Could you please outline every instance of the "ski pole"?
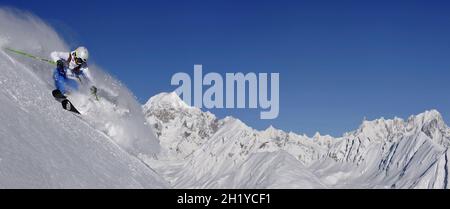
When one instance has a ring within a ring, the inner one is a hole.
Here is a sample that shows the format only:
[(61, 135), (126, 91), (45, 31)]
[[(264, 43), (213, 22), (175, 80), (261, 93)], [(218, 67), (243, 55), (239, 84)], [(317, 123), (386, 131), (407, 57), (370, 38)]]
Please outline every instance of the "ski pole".
[(49, 64), (56, 65), (56, 62), (55, 62), (51, 60), (35, 56), (22, 51), (17, 50), (9, 48), (6, 48), (4, 49), (14, 53), (21, 55), (37, 60), (49, 63)]
[(91, 91), (91, 93), (94, 97), (95, 95), (96, 100), (99, 101), (99, 99), (97, 93), (97, 88), (94, 86), (93, 85), (90, 89)]
[[(53, 65), (56, 65), (57, 63), (51, 60), (35, 56), (25, 52), (9, 48), (4, 48), (5, 50), (21, 55), (34, 59), (40, 61), (46, 62)], [(95, 97), (98, 102), (99, 100), (99, 98), (97, 94), (97, 90), (96, 88), (94, 92), (91, 92)], [(81, 79), (78, 77), (77, 77), (79, 80), (81, 83)]]

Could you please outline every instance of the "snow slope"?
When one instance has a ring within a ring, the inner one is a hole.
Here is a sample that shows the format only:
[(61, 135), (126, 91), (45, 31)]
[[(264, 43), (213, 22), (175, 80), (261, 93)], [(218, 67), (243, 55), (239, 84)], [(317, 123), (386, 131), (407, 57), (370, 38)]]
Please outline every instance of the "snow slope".
[(448, 188), (448, 148), (450, 140), (450, 130), (436, 110), (427, 111), (415, 116), (411, 116), (407, 121), (397, 118), (391, 120), (381, 119), (365, 122), (355, 131), (345, 134), (339, 138), (317, 134), (311, 137), (289, 133), (270, 127), (263, 131), (254, 130), (237, 119), (229, 117), (220, 120), (210, 113), (203, 112), (199, 109), (185, 105), (175, 93), (162, 93), (151, 98), (143, 107), (145, 115), (159, 137), (162, 151), (157, 160), (145, 160), (155, 167), (174, 187), (183, 188), (357, 188)]
[[(50, 78), (52, 66), (29, 59), (9, 54), (1, 50), (0, 57), (0, 188), (165, 188), (169, 186), (159, 175), (141, 161), (138, 157), (144, 155), (150, 156), (160, 149), (157, 141), (149, 128), (143, 125), (148, 130), (140, 130), (134, 135), (128, 134), (131, 130), (127, 128), (135, 123), (144, 124), (143, 116), (139, 105), (135, 100), (130, 100), (137, 108), (133, 109), (131, 105), (124, 105), (119, 101), (107, 104), (117, 109), (125, 109), (129, 112), (137, 111), (142, 119), (118, 114), (117, 111), (108, 115), (108, 119), (116, 119), (110, 124), (101, 124), (102, 121), (83, 116), (79, 117), (69, 112), (62, 110), (61, 104), (55, 101), (51, 95), (52, 85)], [(34, 16), (20, 11), (10, 9), (0, 8), (0, 46), (7, 46), (25, 50), (44, 57), (53, 49), (67, 49), (66, 45), (50, 27)], [(107, 88), (112, 92), (124, 93), (126, 89), (119, 86), (115, 88)], [(145, 140), (132, 140), (146, 134)], [(134, 146), (144, 142), (149, 142), (142, 147)], [(122, 142), (123, 138), (128, 138), (128, 142)], [(96, 108), (86, 108), (91, 112)], [(123, 127), (123, 132), (117, 129)], [(146, 148), (141, 153), (141, 148)], [(98, 114), (104, 113), (98, 110)]]

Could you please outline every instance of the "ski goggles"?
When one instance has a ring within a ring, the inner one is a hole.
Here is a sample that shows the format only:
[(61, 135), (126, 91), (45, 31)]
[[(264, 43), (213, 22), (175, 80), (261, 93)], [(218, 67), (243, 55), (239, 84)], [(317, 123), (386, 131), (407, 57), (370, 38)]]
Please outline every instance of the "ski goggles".
[(75, 56), (75, 60), (76, 64), (82, 64), (86, 62), (87, 61), (80, 58), (76, 57)]

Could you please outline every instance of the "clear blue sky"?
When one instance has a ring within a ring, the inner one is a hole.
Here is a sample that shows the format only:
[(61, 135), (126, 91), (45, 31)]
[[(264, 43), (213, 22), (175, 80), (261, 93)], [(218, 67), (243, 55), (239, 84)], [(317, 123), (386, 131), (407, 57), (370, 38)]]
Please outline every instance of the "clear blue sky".
[(450, 116), (450, 1), (444, 1), (286, 1), (191, 1), (53, 1), (2, 0), (2, 4), (30, 11), (51, 24), (74, 46), (81, 44), (88, 46), (94, 62), (104, 68), (124, 82), (143, 103), (151, 96), (160, 92), (175, 90), (170, 84), (171, 76), (178, 71), (192, 73), (194, 64), (203, 64), (204, 72), (280, 72), (280, 117), (275, 120), (259, 120), (259, 110), (210, 110), (219, 116), (234, 115), (256, 129), (262, 129), (271, 124), (278, 128), (311, 135), (316, 131), (337, 136), (344, 132), (357, 128), (365, 116), (369, 119), (384, 117), (390, 118), (395, 116), (404, 117), (430, 109), (438, 109), (449, 122)]

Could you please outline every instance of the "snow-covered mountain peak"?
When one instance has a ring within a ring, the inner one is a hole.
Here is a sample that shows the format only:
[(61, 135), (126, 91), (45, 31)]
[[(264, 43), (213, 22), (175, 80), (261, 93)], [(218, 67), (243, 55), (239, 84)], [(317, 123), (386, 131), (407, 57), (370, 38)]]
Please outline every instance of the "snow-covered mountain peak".
[(270, 125), (268, 128), (262, 131), (261, 130), (261, 134), (263, 134), (267, 136), (273, 137), (275, 136), (279, 136), (281, 134), (286, 134), (285, 132), (281, 130), (274, 127), (275, 126)]
[(394, 141), (402, 136), (411, 135), (417, 135), (422, 132), (432, 140), (437, 143), (445, 146), (449, 145), (450, 135), (450, 131), (448, 127), (445, 123), (441, 114), (435, 110), (430, 110), (416, 115), (410, 116), (406, 121), (400, 118), (396, 117), (393, 119), (388, 119), (382, 118), (370, 121), (366, 120), (363, 121), (359, 128), (354, 131), (343, 134), (343, 138), (350, 139), (358, 139), (358, 141), (370, 143), (372, 141), (385, 143)]
[(358, 131), (370, 130), (375, 128), (376, 129), (382, 127), (391, 126), (400, 124), (404, 122), (402, 119), (398, 118), (390, 119), (386, 119), (383, 117), (381, 117), (381, 118), (369, 121), (370, 120), (365, 120), (363, 121), (358, 129)]
[(423, 118), (432, 120), (433, 119), (441, 119), (442, 121), (442, 116), (439, 111), (438, 111), (435, 109), (431, 109), (417, 115), (415, 116), (418, 117), (423, 117)]
[(273, 132), (278, 131), (274, 126), (270, 125), (269, 127), (264, 130), (268, 132)]
[(320, 132), (316, 132), (313, 137), (313, 138), (317, 138), (316, 139), (321, 137), (321, 136)]
[(434, 123), (438, 125), (442, 128), (444, 125), (445, 127), (445, 123), (441, 114), (436, 110), (429, 110), (414, 116), (410, 116), (408, 120), (408, 123), (412, 123), (415, 125), (420, 125), (425, 126), (431, 123)]
[(185, 109), (190, 109), (194, 108), (190, 106), (183, 101), (175, 92), (170, 92), (172, 93), (161, 93), (154, 96), (150, 98), (146, 104), (145, 103), (144, 108), (146, 107), (151, 108), (149, 107), (156, 108), (164, 108)]
[(173, 93), (161, 93), (150, 98), (147, 103), (143, 106), (143, 110), (148, 122), (153, 128), (160, 140), (161, 145), (164, 150), (162, 155), (171, 159), (183, 159), (195, 151), (217, 131), (224, 121), (219, 121), (216, 116), (209, 112), (204, 112), (195, 107), (191, 107), (184, 103), (176, 93), (172, 92)]
[(373, 140), (378, 141), (382, 141), (386, 139), (390, 133), (394, 133), (401, 132), (405, 129), (405, 123), (403, 119), (399, 118), (389, 119), (382, 118), (377, 119), (373, 120), (364, 120), (358, 128), (354, 131), (345, 133), (343, 136), (345, 138), (353, 138), (368, 139), (369, 141)]
[(435, 142), (441, 145), (448, 147), (450, 144), (450, 129), (445, 123), (441, 114), (436, 110), (431, 110), (425, 112), (409, 118), (407, 122), (407, 129), (411, 131), (420, 132), (418, 131), (422, 132), (430, 138)]
[(224, 124), (225, 123), (233, 124), (233, 126), (236, 126), (242, 128), (251, 129), (253, 129), (249, 127), (249, 126), (239, 119), (231, 116), (228, 116), (226, 117), (222, 120)]

